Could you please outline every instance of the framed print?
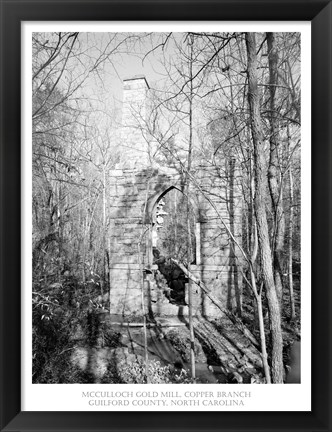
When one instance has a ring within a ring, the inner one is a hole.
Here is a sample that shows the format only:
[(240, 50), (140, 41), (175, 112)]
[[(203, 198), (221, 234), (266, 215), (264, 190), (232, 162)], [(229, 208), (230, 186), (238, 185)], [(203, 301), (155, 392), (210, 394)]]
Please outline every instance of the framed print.
[(330, 345), (330, 227), (331, 5), (329, 1), (205, 2), (86, 1), (61, 3), (2, 1), (1, 164), (1, 297), (1, 430), (281, 430), (329, 430), (330, 368), (328, 356)]

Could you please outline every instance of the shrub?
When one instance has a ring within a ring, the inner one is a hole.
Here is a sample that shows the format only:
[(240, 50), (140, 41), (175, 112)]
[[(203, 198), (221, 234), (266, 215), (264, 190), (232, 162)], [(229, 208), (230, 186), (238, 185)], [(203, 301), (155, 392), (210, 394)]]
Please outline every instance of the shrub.
[[(187, 371), (183, 369), (179, 370), (175, 370), (173, 366), (168, 365), (163, 367), (160, 362), (155, 360), (150, 360), (148, 363), (148, 369), (149, 383), (154, 384), (187, 383), (191, 383), (192, 379), (188, 376)], [(119, 361), (118, 368), (119, 374), (123, 382), (133, 384), (144, 384), (147, 382), (146, 377), (146, 368), (143, 359), (137, 358), (136, 360), (130, 363), (125, 360)]]

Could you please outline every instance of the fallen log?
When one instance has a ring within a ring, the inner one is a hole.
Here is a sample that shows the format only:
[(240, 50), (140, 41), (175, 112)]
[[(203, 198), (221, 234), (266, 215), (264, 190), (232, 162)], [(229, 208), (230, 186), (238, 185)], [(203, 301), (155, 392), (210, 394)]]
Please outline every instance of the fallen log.
[(250, 331), (242, 322), (238, 317), (237, 317), (230, 311), (225, 308), (220, 301), (213, 296), (203, 282), (189, 271), (183, 264), (175, 259), (171, 258), (171, 261), (179, 267), (188, 278), (192, 280), (195, 284), (199, 286), (211, 301), (222, 311), (243, 334), (251, 341), (254, 346), (260, 348), (260, 345), (253, 334)]

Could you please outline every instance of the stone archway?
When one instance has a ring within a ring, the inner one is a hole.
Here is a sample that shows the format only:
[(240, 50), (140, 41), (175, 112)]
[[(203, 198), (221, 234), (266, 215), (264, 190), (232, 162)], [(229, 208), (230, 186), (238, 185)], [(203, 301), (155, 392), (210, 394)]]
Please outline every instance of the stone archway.
[[(151, 228), (148, 233), (152, 236), (148, 241), (148, 245), (149, 267), (152, 272), (152, 279), (149, 275), (147, 279), (150, 291), (154, 294), (154, 299), (159, 297), (153, 291), (159, 289), (166, 295), (167, 302), (180, 307), (177, 313), (182, 315), (185, 307), (188, 301), (187, 277), (184, 273), (171, 259), (172, 258), (179, 262), (188, 262), (195, 264), (198, 253), (199, 239), (196, 237), (199, 232), (196, 227), (200, 224), (197, 221), (198, 211), (194, 201), (189, 198), (189, 216), (188, 218), (187, 198), (183, 191), (177, 186), (172, 185), (164, 190), (160, 191), (160, 194), (151, 198), (149, 203), (147, 219), (149, 220)], [(157, 312), (161, 313), (165, 308), (165, 300), (162, 306), (157, 304)], [(190, 248), (188, 249), (188, 241), (190, 241)], [(153, 305), (149, 305), (153, 311)], [(189, 257), (188, 250), (191, 252)], [(169, 309), (168, 304), (166, 308)]]

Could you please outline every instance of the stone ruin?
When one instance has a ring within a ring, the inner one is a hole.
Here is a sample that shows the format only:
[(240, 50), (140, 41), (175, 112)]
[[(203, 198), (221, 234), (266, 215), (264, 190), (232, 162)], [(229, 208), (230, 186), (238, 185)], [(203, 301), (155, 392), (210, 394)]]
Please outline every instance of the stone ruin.
[[(158, 241), (158, 225), (164, 215), (160, 211), (168, 192), (175, 189), (183, 193), (184, 187), (183, 180), (176, 170), (155, 165), (151, 159), (148, 142), (141, 128), (137, 128), (137, 120), (146, 118), (147, 102), (149, 87), (144, 77), (135, 77), (124, 82), (123, 117), (121, 136), (121, 162), (110, 173), (109, 184), (110, 220), (109, 239), (110, 313), (126, 316), (140, 316), (145, 312), (155, 316), (179, 316), (188, 314), (187, 297), (188, 288), (186, 283), (184, 302), (177, 304), (170, 301), (166, 279), (161, 274), (155, 261), (154, 250)], [(193, 174), (197, 182), (197, 186), (190, 185), (190, 199), (194, 214), (195, 226), (195, 240), (194, 263), (190, 265), (190, 271), (206, 285), (214, 297), (233, 310), (240, 307), (242, 284), (241, 262), (236, 244), (232, 243), (220, 219), (220, 215), (230, 228), (236, 240), (241, 244), (241, 199), (238, 168), (234, 159), (225, 160), (222, 169), (212, 166), (197, 166)], [(193, 298), (193, 313), (211, 317), (220, 315), (220, 311), (197, 285), (192, 284)], [(201, 191), (209, 191), (209, 199), (214, 202), (212, 207)]]

